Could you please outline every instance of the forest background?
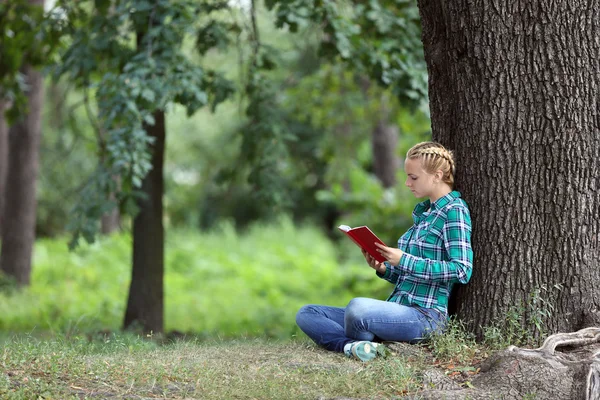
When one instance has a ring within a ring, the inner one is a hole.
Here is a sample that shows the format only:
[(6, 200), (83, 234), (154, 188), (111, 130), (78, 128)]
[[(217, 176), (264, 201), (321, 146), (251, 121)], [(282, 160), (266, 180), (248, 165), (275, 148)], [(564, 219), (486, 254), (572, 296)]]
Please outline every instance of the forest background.
[[(213, 0), (58, 0), (50, 13), (42, 13), (43, 0), (0, 0), (0, 270), (4, 272), (0, 297), (1, 359), (0, 392), (13, 398), (115, 396), (229, 398), (244, 392), (247, 398), (391, 398), (419, 392), (419, 398), (597, 398), (600, 373), (597, 344), (600, 339), (600, 251), (600, 161), (598, 96), (600, 71), (599, 0), (578, 3), (538, 0), (518, 3), (390, 0), (271, 0), (236, 3)], [(312, 345), (295, 327), (293, 314), (305, 303), (345, 304), (353, 296), (385, 297), (391, 289), (367, 268), (356, 247), (335, 229), (338, 224), (368, 225), (391, 246), (410, 223), (414, 199), (403, 187), (402, 156), (411, 145), (431, 137), (455, 151), (457, 187), (468, 203), (473, 222), (472, 242), (476, 267), (469, 284), (456, 286), (448, 308), (456, 317), (442, 335), (434, 335), (422, 346), (390, 344), (396, 356), (363, 365)], [(170, 340), (183, 336), (205, 341)]]
[[(391, 246), (411, 223), (411, 211), (416, 201), (403, 185), (402, 156), (413, 143), (431, 138), (427, 98), (420, 93), (374, 80), (374, 73), (349, 62), (350, 55), (339, 46), (328, 54), (322, 52), (328, 36), (326, 27), (308, 18), (298, 19), (298, 26), (276, 27), (278, 15), (261, 3), (233, 4), (212, 20), (199, 18), (199, 26), (207, 28), (215, 20), (234, 24), (237, 28), (223, 33), (222, 42), (200, 54), (192, 36), (183, 41), (182, 51), (191, 62), (219, 73), (232, 84), (229, 98), (212, 108), (205, 106), (190, 114), (183, 105), (166, 104), (167, 137), (164, 170), (165, 281), (165, 331), (208, 337), (260, 336), (289, 338), (299, 334), (293, 319), (298, 308), (309, 302), (343, 306), (355, 296), (384, 298), (391, 288), (367, 269), (359, 250), (336, 230), (337, 224), (368, 225)], [(5, 334), (19, 333), (115, 331), (121, 329), (131, 277), (132, 221), (126, 198), (112, 211), (93, 227), (105, 233), (90, 244), (79, 239), (73, 252), (67, 246), (82, 229), (76, 218), (98, 167), (102, 163), (98, 124), (99, 105), (94, 96), (96, 88), (83, 87), (67, 77), (57, 77), (56, 69), (66, 68), (60, 49), (40, 67), (45, 73), (35, 224), (36, 239), (32, 262), (31, 285), (22, 289), (8, 276), (2, 277), (0, 297), (0, 330)], [(257, 121), (249, 110), (254, 99), (246, 87), (257, 75), (253, 70), (259, 53), (263, 68), (260, 72), (269, 97), (263, 120)], [(276, 136), (266, 139), (286, 141), (286, 146), (262, 147), (263, 154), (248, 154), (249, 143), (260, 143), (259, 126)], [(427, 73), (421, 52), (414, 52), (413, 79), (406, 87), (424, 85)], [(416, 21), (418, 15), (416, 5), (407, 5), (406, 19)], [(371, 9), (364, 18), (380, 18)], [(260, 32), (260, 50), (255, 46)]]

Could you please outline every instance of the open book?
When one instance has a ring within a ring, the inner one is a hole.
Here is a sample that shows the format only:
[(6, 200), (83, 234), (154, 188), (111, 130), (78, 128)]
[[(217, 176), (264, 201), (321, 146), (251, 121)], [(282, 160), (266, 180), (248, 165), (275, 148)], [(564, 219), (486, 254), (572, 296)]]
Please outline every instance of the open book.
[(373, 243), (377, 242), (385, 246), (385, 243), (380, 239), (366, 226), (361, 226), (353, 228), (346, 225), (341, 225), (337, 228), (343, 232), (361, 248), (368, 252), (375, 259), (381, 263), (387, 260), (377, 251), (378, 247)]

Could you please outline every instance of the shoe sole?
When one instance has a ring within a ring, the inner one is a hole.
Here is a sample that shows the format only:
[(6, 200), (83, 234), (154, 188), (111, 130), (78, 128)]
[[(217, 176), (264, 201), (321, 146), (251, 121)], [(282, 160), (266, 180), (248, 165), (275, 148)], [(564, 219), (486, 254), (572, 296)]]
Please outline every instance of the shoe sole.
[(378, 353), (377, 348), (370, 343), (359, 343), (352, 349), (352, 353), (360, 360), (364, 362), (371, 361), (376, 357)]

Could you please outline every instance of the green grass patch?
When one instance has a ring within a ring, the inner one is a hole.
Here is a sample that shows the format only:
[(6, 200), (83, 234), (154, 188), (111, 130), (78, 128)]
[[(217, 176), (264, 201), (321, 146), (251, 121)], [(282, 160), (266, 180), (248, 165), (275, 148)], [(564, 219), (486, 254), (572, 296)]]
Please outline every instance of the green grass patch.
[[(286, 219), (270, 225), (257, 224), (241, 234), (226, 224), (213, 232), (201, 233), (194, 231), (170, 231), (166, 233), (165, 259), (165, 330), (191, 333), (203, 337), (257, 336), (279, 338), (290, 338), (299, 332), (295, 324), (295, 313), (303, 304), (312, 303), (344, 306), (352, 297), (363, 296), (382, 298), (392, 289), (391, 285), (377, 278), (362, 260), (359, 250), (352, 246), (347, 257), (341, 257), (333, 243), (316, 228), (308, 226), (296, 226)], [(114, 331), (121, 327), (130, 282), (132, 241), (129, 235), (122, 234), (100, 239), (97, 243), (69, 253), (66, 240), (40, 240), (36, 243), (31, 286), (21, 291), (0, 290), (0, 331), (39, 333), (47, 331), (72, 335), (79, 332)]]
[(124, 335), (108, 335), (103, 338), (91, 340), (84, 337), (74, 337), (69, 340), (57, 338), (42, 340), (26, 337), (11, 338), (1, 349), (0, 397), (10, 399), (47, 398), (167, 398), (240, 399), (279, 398), (306, 399), (343, 397), (358, 398), (388, 398), (420, 390), (418, 367), (399, 357), (380, 359), (365, 363), (320, 349), (305, 341), (272, 341), (262, 339), (193, 341), (187, 342), (182, 341), (160, 346), (146, 340)]

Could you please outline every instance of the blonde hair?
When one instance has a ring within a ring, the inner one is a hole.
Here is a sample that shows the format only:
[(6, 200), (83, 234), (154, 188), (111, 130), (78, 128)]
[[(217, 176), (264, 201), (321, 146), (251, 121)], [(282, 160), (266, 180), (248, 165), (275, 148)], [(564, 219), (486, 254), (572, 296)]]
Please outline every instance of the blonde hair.
[(440, 144), (435, 142), (422, 142), (415, 145), (407, 152), (406, 159), (420, 159), (422, 168), (429, 174), (433, 174), (440, 169), (443, 173), (442, 181), (446, 183), (452, 188), (454, 184), (455, 164), (453, 153)]

